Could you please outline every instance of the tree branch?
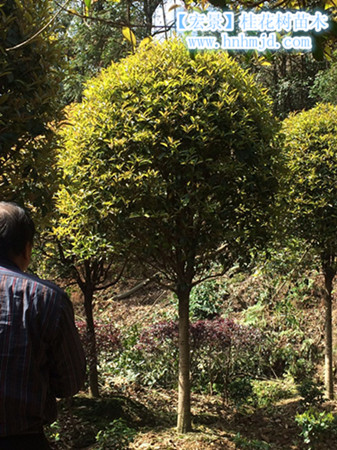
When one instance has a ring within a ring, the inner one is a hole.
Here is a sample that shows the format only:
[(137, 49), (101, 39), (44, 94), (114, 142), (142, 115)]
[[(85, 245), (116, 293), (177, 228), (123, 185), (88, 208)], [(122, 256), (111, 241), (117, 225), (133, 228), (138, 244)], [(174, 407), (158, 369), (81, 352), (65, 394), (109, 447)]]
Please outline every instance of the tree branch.
[(121, 300), (128, 297), (137, 292), (142, 288), (149, 284), (150, 282), (154, 281), (156, 277), (161, 273), (157, 272), (149, 278), (148, 278), (140, 283), (139, 283), (131, 289), (121, 294), (119, 294), (113, 297), (113, 300)]
[(201, 278), (192, 283), (192, 287), (193, 287), (205, 281), (211, 280), (219, 277), (224, 275), (229, 271), (225, 270), (221, 270), (223, 271), (216, 273), (212, 275), (208, 275)]
[(5, 51), (12, 51), (22, 47), (29, 44), (31, 42), (48, 28), (51, 24), (62, 11), (70, 0), (65, 0), (67, 1), (63, 4), (65, 5), (60, 6), (60, 10), (48, 21), (48, 23), (32, 36), (28, 39), (17, 45), (16, 46), (5, 49)]
[[(100, 17), (96, 17), (89, 15), (78, 13), (77, 11), (73, 10), (67, 9), (63, 6), (60, 5), (56, 2), (61, 8), (69, 14), (73, 15), (82, 19), (87, 19), (107, 24), (113, 26), (111, 27), (120, 28), (126, 27), (131, 28), (146, 28), (146, 24), (133, 24), (127, 22), (129, 21), (117, 21), (119, 22), (108, 20), (110, 19), (104, 19)], [(153, 26), (153, 28), (162, 28), (162, 26)]]
[[(120, 272), (116, 278), (113, 281), (106, 285), (102, 286), (98, 286), (94, 289), (97, 291), (102, 290), (104, 290), (118, 283), (120, 280), (123, 274), (126, 267), (128, 261), (126, 260), (124, 263), (122, 268)], [(111, 263), (109, 266), (110, 269), (111, 265)], [(106, 280), (106, 277), (105, 278)]]

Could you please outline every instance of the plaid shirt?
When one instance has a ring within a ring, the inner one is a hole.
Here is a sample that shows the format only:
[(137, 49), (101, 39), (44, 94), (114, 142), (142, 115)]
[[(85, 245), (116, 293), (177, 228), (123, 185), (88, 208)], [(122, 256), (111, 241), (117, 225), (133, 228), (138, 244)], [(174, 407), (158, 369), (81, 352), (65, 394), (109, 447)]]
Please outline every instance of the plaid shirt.
[(56, 417), (56, 397), (65, 397), (73, 395), (80, 389), (84, 382), (85, 372), (85, 357), (74, 322), (72, 305), (66, 294), (59, 288), (53, 284), (22, 272), (13, 264), (7, 261), (0, 261), (0, 436), (14, 435), (41, 431), (43, 425), (54, 421)]

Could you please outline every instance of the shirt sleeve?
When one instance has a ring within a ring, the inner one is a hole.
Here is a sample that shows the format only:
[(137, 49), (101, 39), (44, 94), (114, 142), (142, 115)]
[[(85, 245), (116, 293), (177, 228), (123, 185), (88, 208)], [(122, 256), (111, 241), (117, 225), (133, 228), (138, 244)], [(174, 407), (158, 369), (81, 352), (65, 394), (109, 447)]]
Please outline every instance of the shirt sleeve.
[(84, 384), (86, 368), (85, 357), (82, 345), (74, 321), (73, 307), (67, 296), (63, 297), (61, 312), (55, 338), (51, 344), (50, 349), (50, 385), (54, 395), (59, 398), (71, 396), (77, 393)]

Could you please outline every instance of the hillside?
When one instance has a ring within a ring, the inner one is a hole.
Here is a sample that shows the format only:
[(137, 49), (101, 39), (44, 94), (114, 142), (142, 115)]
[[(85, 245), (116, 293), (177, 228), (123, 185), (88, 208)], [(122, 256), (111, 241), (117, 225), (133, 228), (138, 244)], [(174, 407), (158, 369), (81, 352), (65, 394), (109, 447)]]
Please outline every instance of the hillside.
[[(206, 311), (216, 297), (220, 315), (248, 327), (253, 327), (267, 337), (275, 348), (265, 347), (263, 352), (269, 352), (269, 368), (253, 376), (253, 391), (245, 397), (242, 393), (245, 386), (239, 384), (239, 394), (225, 398), (205, 386), (203, 393), (198, 386), (192, 394), (193, 432), (186, 435), (177, 435), (175, 431), (175, 415), (177, 400), (177, 391), (171, 386), (166, 387), (155, 381), (157, 368), (153, 368), (153, 381), (147, 385), (143, 382), (146, 377), (139, 378), (130, 370), (132, 354), (130, 345), (123, 353), (128, 353), (118, 371), (118, 363), (106, 360), (100, 363), (101, 399), (89, 399), (85, 393), (76, 398), (71, 409), (77, 435), (67, 439), (74, 439), (73, 448), (129, 448), (116, 446), (121, 436), (132, 436), (131, 449), (301, 449), (307, 448), (300, 433), (307, 428), (295, 422), (296, 414), (308, 412), (312, 407), (325, 416), (328, 411), (337, 414), (336, 402), (321, 400), (322, 388), (319, 383), (323, 380), (323, 351), (322, 342), (324, 327), (324, 317), (322, 277), (316, 270), (306, 271), (295, 283), (293, 277), (281, 277), (277, 280), (259, 271), (246, 275), (239, 273), (214, 281), (206, 288), (196, 293), (192, 299), (192, 316), (194, 303), (201, 303)], [(117, 292), (111, 291), (97, 298), (95, 304), (95, 315), (97, 322), (114, 324), (126, 340), (132, 340), (141, 331), (159, 323), (165, 323), (176, 319), (176, 305), (173, 295), (152, 283), (143, 287), (134, 295), (118, 301), (112, 299), (117, 293), (125, 292), (140, 281), (127, 279)], [(318, 424), (316, 441), (312, 431), (309, 439), (314, 449), (337, 449), (337, 438), (333, 427), (321, 432)], [(83, 318), (80, 296), (74, 295), (77, 319)], [(101, 444), (94, 444), (97, 430), (101, 430)], [(62, 420), (69, 421), (69, 412), (66, 407)], [(123, 417), (125, 422), (120, 423), (112, 421)], [(299, 396), (299, 386), (304, 384), (304, 389)], [(336, 327), (337, 317), (334, 313), (334, 331)]]

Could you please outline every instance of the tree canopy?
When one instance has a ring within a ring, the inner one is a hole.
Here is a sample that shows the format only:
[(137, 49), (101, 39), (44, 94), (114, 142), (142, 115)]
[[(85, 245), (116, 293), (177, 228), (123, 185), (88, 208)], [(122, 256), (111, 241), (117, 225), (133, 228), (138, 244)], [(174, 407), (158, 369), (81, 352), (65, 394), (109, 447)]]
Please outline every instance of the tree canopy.
[(334, 104), (337, 104), (337, 52), (335, 51), (332, 56), (329, 67), (325, 70), (319, 72), (316, 77), (310, 93), (312, 97), (318, 97), (322, 101)]
[(337, 249), (336, 231), (337, 223), (337, 134), (336, 107), (328, 104), (320, 104), (311, 110), (292, 115), (284, 121), (283, 129), (285, 136), (285, 144), (287, 152), (289, 173), (289, 189), (287, 193), (287, 203), (292, 219), (291, 225), (293, 230), (302, 237), (311, 242), (320, 252), (327, 249), (335, 253)]
[[(127, 213), (128, 227), (121, 226), (123, 240), (128, 236), (134, 247), (138, 243), (142, 248), (155, 237), (151, 254), (155, 266), (162, 258), (162, 249), (168, 247), (173, 260), (180, 232), (173, 228), (181, 214), (188, 212), (193, 220), (190, 237), (194, 242), (196, 256), (210, 250), (207, 235), (211, 223), (218, 237), (213, 236), (211, 247), (214, 251), (224, 240), (231, 242), (232, 260), (252, 244), (257, 245), (267, 227), (263, 218), (269, 209), (268, 193), (275, 192), (276, 184), (273, 168), (275, 149), (265, 143), (272, 139), (276, 126), (270, 112), (270, 102), (248, 73), (242, 70), (225, 54), (204, 54), (191, 58), (182, 45), (177, 43), (155, 44), (150, 48), (141, 48), (137, 54), (111, 66), (98, 77), (88, 83), (83, 102), (72, 106), (69, 116), (70, 126), (65, 127), (62, 133), (65, 139), (60, 162), (71, 185), (77, 185), (81, 193), (80, 200), (89, 206), (95, 198), (101, 201), (97, 213), (118, 223)], [(80, 199), (69, 197), (69, 211), (74, 211), (72, 203)], [(231, 231), (234, 226), (241, 230), (238, 236)], [(151, 222), (157, 229), (156, 235), (152, 236)], [(251, 207), (242, 208), (246, 201)], [(237, 175), (237, 179), (233, 178), (233, 169)], [(263, 160), (264, 171), (260, 166)]]

